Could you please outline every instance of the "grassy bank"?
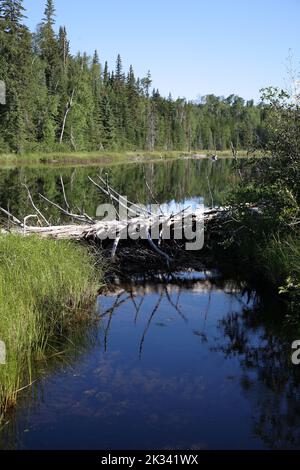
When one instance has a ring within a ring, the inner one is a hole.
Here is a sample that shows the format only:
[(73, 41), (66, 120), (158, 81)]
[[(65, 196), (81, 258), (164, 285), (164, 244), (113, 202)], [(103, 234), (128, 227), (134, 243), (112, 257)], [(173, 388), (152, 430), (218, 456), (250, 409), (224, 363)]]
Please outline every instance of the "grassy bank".
[(121, 152), (99, 151), (97, 152), (51, 152), (47, 153), (39, 152), (34, 153), (30, 152), (19, 155), (11, 153), (5, 154), (0, 154), (0, 164), (4, 165), (19, 164), (78, 164), (108, 163), (146, 160), (177, 157), (190, 154), (188, 152), (178, 151), (163, 151), (147, 152), (143, 151), (129, 152), (125, 151)]
[[(215, 152), (204, 149), (200, 151), (161, 151), (147, 152), (143, 151), (129, 152), (111, 152), (107, 151), (91, 152), (72, 152), (26, 153), (19, 155), (11, 153), (0, 153), (0, 165), (5, 166), (47, 164), (61, 165), (106, 164), (132, 162), (149, 161), (159, 159), (166, 159), (184, 157), (200, 157), (204, 158)], [(218, 151), (217, 155), (222, 158), (232, 157), (231, 149), (230, 150)], [(242, 157), (246, 155), (246, 151), (240, 151), (238, 155)]]
[(44, 359), (48, 356), (57, 352), (55, 348), (65, 339), (76, 323), (86, 318), (92, 310), (95, 297), (100, 284), (99, 275), (95, 271), (91, 257), (84, 248), (67, 242), (57, 242), (53, 240), (43, 240), (33, 237), (26, 238), (8, 235), (0, 237), (0, 340), (5, 342), (7, 354), (6, 365), (0, 365), (0, 405), (5, 408), (15, 404), (19, 390), (33, 381), (32, 368), (35, 361)]
[(274, 284), (281, 287), (285, 282), (291, 289), (293, 284), (296, 289), (300, 289), (300, 240), (298, 237), (288, 236), (284, 238), (274, 236), (265, 247), (261, 250), (259, 254), (262, 260), (265, 270), (266, 277)]

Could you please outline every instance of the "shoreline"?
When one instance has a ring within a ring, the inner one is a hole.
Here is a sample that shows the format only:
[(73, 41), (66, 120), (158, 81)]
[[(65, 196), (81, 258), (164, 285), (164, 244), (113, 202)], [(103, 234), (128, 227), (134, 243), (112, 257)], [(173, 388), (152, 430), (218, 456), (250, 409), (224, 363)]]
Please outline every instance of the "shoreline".
[[(166, 161), (174, 159), (209, 159), (213, 152), (207, 151), (192, 152), (180, 151), (168, 151), (162, 152), (158, 151), (150, 152), (125, 152), (75, 152), (59, 153), (55, 152), (45, 153), (30, 153), (21, 155), (11, 154), (0, 154), (0, 168), (5, 168), (23, 166), (77, 166), (109, 165), (133, 163), (150, 163), (158, 161)], [(232, 152), (230, 150), (217, 152), (219, 159), (232, 158)], [(246, 151), (240, 151), (237, 158), (245, 158), (248, 156)]]

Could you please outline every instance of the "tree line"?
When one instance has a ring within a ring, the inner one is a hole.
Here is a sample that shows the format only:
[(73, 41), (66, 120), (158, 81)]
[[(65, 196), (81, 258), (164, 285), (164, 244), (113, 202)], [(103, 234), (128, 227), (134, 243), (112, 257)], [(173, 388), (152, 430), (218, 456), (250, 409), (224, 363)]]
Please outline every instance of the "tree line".
[(232, 95), (226, 98), (209, 95), (196, 102), (191, 102), (181, 98), (164, 97), (153, 86), (150, 72), (143, 78), (136, 77), (132, 65), (126, 73), (119, 54), (114, 71), (110, 70), (106, 61), (103, 65), (96, 50), (92, 58), (85, 53), (71, 54), (66, 27), (61, 26), (57, 32), (55, 26), (55, 8), (53, 0), (46, 0), (44, 16), (34, 32), (30, 32), (24, 23), (26, 14), (22, 0), (0, 0), (0, 80), (5, 81), (7, 93), (5, 105), (0, 106), (0, 152), (54, 151), (143, 150), (222, 150), (230, 148), (231, 144), (238, 148), (248, 149), (265, 139), (264, 115), (265, 111), (263, 105), (254, 105), (253, 101), (245, 101), (238, 96)]

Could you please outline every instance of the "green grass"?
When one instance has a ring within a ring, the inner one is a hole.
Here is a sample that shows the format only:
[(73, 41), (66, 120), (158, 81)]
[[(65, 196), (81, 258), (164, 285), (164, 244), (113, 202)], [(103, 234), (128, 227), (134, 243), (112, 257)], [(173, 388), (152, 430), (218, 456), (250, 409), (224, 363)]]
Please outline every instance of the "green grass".
[(15, 165), (27, 163), (28, 164), (45, 163), (56, 164), (62, 163), (67, 164), (75, 164), (108, 163), (130, 161), (148, 160), (160, 158), (171, 158), (189, 154), (188, 152), (178, 151), (157, 151), (153, 152), (139, 151), (122, 151), (118, 152), (114, 151), (100, 151), (96, 152), (34, 152), (30, 152), (19, 155), (11, 153), (4, 153), (0, 154), (0, 164), (3, 165), (15, 164)]
[(46, 359), (49, 354), (54, 352), (53, 347), (59, 347), (75, 325), (90, 318), (97, 292), (100, 286), (100, 272), (96, 271), (93, 260), (84, 247), (67, 242), (40, 239), (35, 237), (25, 237), (14, 235), (0, 236), (0, 340), (5, 341), (7, 353), (7, 365), (0, 365), (0, 408), (4, 409), (15, 405), (18, 391), (33, 381), (33, 365), (35, 361)]
[[(164, 159), (186, 157), (192, 157), (198, 155), (205, 157), (211, 155), (214, 151), (203, 150), (199, 151), (156, 151), (152, 152), (142, 151), (121, 151), (117, 152), (109, 151), (87, 152), (28, 152), (21, 155), (10, 153), (0, 153), (0, 166), (30, 165), (43, 164), (65, 165), (103, 164), (108, 164), (130, 162), (149, 161), (163, 158)], [(230, 150), (216, 152), (219, 157), (231, 157), (232, 154)], [(242, 157), (247, 155), (245, 151), (240, 151), (238, 155)]]
[(284, 292), (292, 291), (300, 288), (300, 238), (297, 236), (290, 236), (286, 237), (274, 236), (269, 240), (264, 249), (260, 251), (261, 263), (265, 276), (273, 285), (281, 287), (281, 291)]

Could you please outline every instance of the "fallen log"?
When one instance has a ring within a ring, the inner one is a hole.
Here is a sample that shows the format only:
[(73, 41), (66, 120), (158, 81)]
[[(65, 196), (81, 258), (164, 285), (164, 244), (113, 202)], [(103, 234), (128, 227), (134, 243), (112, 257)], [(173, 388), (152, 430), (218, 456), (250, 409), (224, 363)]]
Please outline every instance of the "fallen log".
[[(214, 220), (223, 219), (228, 215), (228, 208), (221, 208), (206, 210), (201, 206), (193, 212), (190, 208), (185, 208), (177, 214), (169, 213), (163, 213), (160, 206), (157, 214), (149, 209), (127, 200), (99, 176), (99, 183), (89, 177), (89, 181), (111, 200), (111, 204), (118, 203), (121, 209), (128, 215), (124, 218), (119, 217), (112, 220), (94, 218), (84, 212), (78, 214), (72, 211), (67, 200), (63, 180), (61, 179), (65, 208), (47, 198), (43, 194), (39, 195), (42, 200), (57, 209), (65, 218), (69, 218), (73, 222), (60, 225), (51, 225), (34, 201), (29, 188), (25, 186), (30, 204), (36, 213), (27, 215), (21, 220), (13, 215), (9, 210), (0, 207), (0, 211), (5, 215), (9, 223), (7, 228), (2, 229), (1, 233), (18, 233), (24, 236), (35, 234), (43, 238), (52, 238), (58, 240), (65, 240), (90, 241), (103, 243), (107, 246), (111, 243), (111, 259), (116, 260), (118, 247), (121, 241), (127, 240), (127, 244), (139, 240), (147, 243), (156, 254), (164, 258), (168, 266), (173, 258), (163, 250), (162, 246), (165, 241), (174, 241), (175, 251), (179, 246), (178, 241), (187, 241), (191, 242), (191, 234), (197, 237), (200, 231), (204, 232), (204, 225)], [(28, 225), (28, 221), (34, 218), (37, 220), (37, 225)], [(184, 237), (189, 229), (189, 237)]]

